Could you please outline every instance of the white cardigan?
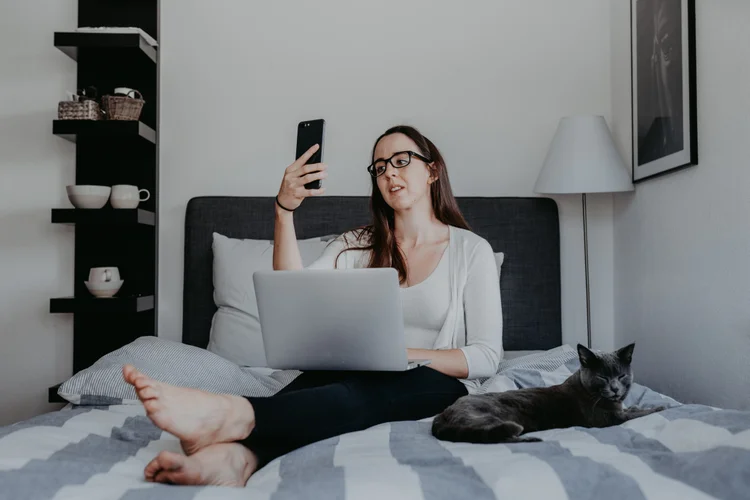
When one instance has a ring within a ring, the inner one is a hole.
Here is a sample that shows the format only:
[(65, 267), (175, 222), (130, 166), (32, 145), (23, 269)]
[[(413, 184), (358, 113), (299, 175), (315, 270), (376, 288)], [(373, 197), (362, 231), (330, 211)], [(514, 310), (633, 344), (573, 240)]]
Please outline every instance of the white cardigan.
[[(490, 377), (495, 374), (503, 355), (502, 338), (502, 309), (499, 284), (499, 276), (493, 250), (486, 240), (470, 231), (450, 226), (449, 255), (451, 298), (446, 319), (435, 341), (434, 349), (459, 349), (464, 353), (468, 367), (468, 379), (462, 380), (471, 394), (481, 385), (480, 379)], [(332, 241), (326, 248), (320, 258), (311, 264), (307, 269), (358, 268), (366, 267), (369, 260), (369, 251), (353, 250), (342, 253), (336, 264), (335, 259), (345, 247), (357, 247), (356, 232), (350, 231)]]

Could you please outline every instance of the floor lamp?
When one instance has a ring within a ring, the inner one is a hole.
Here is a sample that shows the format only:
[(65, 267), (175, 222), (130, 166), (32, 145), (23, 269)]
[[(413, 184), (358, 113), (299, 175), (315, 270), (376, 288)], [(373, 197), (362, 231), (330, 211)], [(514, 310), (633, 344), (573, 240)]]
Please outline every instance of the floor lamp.
[(602, 116), (581, 115), (561, 118), (533, 191), (540, 194), (582, 194), (585, 273), (587, 328), (587, 336), (588, 348), (592, 347), (588, 245), (587, 211), (586, 194), (591, 193), (609, 193), (630, 191), (634, 189), (629, 172), (617, 150), (605, 120)]

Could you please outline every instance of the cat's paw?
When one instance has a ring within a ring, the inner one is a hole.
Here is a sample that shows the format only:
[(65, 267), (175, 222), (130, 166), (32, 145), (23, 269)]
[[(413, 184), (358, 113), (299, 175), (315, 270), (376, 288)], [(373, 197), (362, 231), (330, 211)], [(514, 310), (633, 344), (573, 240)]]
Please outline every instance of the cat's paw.
[(667, 409), (665, 406), (655, 406), (645, 405), (640, 407), (634, 406), (625, 409), (624, 411), (627, 413), (632, 413), (653, 412), (658, 412)]
[(647, 405), (649, 406), (644, 406), (639, 409), (637, 408), (633, 408), (634, 411), (639, 411), (658, 412), (667, 409), (665, 406), (659, 406)]
[(543, 440), (539, 438), (535, 437), (519, 437), (518, 440), (518, 442), (524, 442), (528, 443), (533, 442), (543, 442)]

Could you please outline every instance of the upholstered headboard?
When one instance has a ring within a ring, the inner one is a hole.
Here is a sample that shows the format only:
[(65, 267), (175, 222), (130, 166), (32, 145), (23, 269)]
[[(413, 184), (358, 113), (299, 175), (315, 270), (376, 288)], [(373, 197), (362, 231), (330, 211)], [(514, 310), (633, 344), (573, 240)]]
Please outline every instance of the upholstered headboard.
[[(501, 275), (501, 293), (504, 319), (503, 338), (504, 350), (535, 350), (548, 349), (561, 345), (560, 252), (558, 211), (554, 201), (547, 198), (498, 198), (458, 197), (459, 205), (472, 230), (489, 241), (495, 252), (505, 252)], [(186, 210), (185, 233), (183, 324), (183, 342), (205, 348), (208, 344), (211, 321), (216, 308), (213, 298), (212, 265), (212, 233), (217, 232), (231, 238), (272, 239), (274, 226), (274, 197), (217, 197), (198, 197), (190, 200)], [(369, 222), (369, 197), (336, 197), (309, 198), (295, 214), (295, 226), (298, 239), (341, 233)]]

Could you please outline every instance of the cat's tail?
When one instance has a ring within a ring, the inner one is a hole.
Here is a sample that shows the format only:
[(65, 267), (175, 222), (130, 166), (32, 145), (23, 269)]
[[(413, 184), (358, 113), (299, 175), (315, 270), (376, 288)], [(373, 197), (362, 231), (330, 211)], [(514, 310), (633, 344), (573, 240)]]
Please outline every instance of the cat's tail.
[(542, 439), (530, 437), (519, 437), (524, 429), (520, 424), (510, 421), (504, 421), (493, 415), (485, 415), (475, 418), (470, 422), (455, 423), (442, 414), (433, 419), (432, 434), (437, 438), (444, 441), (478, 443), (482, 444), (497, 443), (538, 442)]

